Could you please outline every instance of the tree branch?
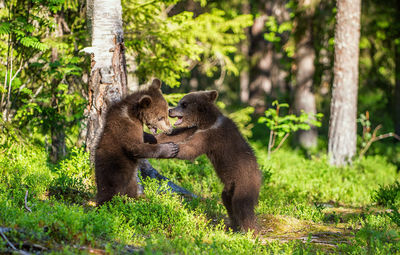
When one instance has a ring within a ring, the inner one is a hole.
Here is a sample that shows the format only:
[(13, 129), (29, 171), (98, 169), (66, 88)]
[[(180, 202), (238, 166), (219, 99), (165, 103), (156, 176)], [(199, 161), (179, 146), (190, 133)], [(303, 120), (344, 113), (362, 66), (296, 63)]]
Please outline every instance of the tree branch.
[(25, 209), (30, 212), (32, 212), (32, 210), (28, 207), (27, 203), (28, 191), (27, 189), (26, 192), (24, 200)]
[(376, 136), (378, 130), (382, 128), (382, 125), (378, 125), (374, 130), (371, 138), (366, 145), (361, 151), (359, 155), (359, 158), (362, 158), (365, 154), (369, 148), (372, 144), (374, 142), (387, 138), (392, 137), (400, 141), (400, 136), (392, 132)]
[(286, 133), (282, 140), (281, 140), (279, 144), (272, 152), (273, 153), (279, 149), (283, 144), (286, 139), (287, 139), (290, 134), (291, 133)]

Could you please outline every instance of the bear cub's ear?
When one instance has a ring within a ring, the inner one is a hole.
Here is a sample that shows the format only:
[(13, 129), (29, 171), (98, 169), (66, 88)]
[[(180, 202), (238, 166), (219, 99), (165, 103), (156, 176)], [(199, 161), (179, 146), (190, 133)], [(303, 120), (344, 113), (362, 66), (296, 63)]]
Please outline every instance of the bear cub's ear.
[(150, 105), (152, 101), (151, 97), (147, 95), (143, 95), (139, 100), (139, 104), (140, 108), (145, 109), (143, 108), (148, 108)]
[(161, 81), (159, 79), (155, 78), (152, 82), (151, 86), (150, 87), (150, 88), (157, 89), (161, 89)]
[(208, 91), (207, 90), (206, 95), (210, 102), (215, 102), (215, 100), (216, 100), (218, 96), (218, 92), (215, 90), (211, 90), (213, 91)]

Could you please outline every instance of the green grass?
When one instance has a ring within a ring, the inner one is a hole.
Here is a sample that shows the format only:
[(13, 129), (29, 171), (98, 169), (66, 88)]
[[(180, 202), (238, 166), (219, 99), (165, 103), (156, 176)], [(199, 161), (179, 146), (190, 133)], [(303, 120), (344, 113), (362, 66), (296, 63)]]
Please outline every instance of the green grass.
[[(144, 180), (146, 197), (135, 200), (119, 197), (99, 208), (94, 207), (95, 188), (92, 169), (89, 164), (88, 155), (81, 150), (76, 149), (64, 160), (57, 165), (49, 164), (47, 152), (39, 146), (15, 140), (2, 143), (0, 158), (0, 226), (10, 228), (4, 235), (18, 248), (33, 252), (71, 254), (88, 253), (95, 249), (100, 252), (121, 253), (140, 251), (145, 253), (212, 254), (315, 254), (332, 253), (367, 254), (400, 254), (399, 228), (393, 215), (384, 211), (390, 207), (385, 203), (380, 208), (378, 194), (385, 201), (394, 196), (392, 190), (397, 192), (395, 180), (399, 177), (394, 166), (386, 162), (384, 157), (375, 156), (356, 161), (352, 167), (340, 168), (329, 166), (325, 157), (308, 159), (293, 151), (282, 149), (268, 158), (264, 147), (253, 143), (264, 178), (259, 204), (256, 211), (261, 229), (260, 235), (255, 237), (250, 234), (233, 233), (225, 229), (226, 212), (221, 202), (220, 195), (223, 187), (207, 159), (203, 156), (192, 162), (176, 160), (150, 160), (163, 175), (201, 197), (193, 200), (186, 200), (167, 191), (165, 183), (160, 188), (158, 183), (151, 180)], [(4, 240), (0, 238), (0, 253), (11, 252), (10, 248)], [(25, 191), (29, 193), (25, 204)]]

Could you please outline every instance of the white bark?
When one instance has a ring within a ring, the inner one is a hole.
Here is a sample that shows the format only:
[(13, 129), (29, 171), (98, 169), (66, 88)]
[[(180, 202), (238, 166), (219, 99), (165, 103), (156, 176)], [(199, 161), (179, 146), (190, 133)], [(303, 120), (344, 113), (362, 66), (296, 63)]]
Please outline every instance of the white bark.
[(335, 35), (335, 49), (334, 76), (331, 109), (328, 150), (330, 163), (334, 165), (345, 165), (351, 161), (356, 152), (356, 125), (357, 103), (358, 75), (359, 48), (360, 28), (361, 0), (337, 0), (337, 21)]
[(96, 143), (102, 131), (106, 112), (111, 104), (120, 100), (127, 93), (127, 87), (126, 68), (123, 39), (122, 16), (121, 0), (87, 0), (88, 8), (87, 13), (90, 31), (92, 38), (92, 47), (86, 48), (83, 51), (91, 54), (92, 59), (91, 68), (92, 67), (89, 84), (89, 105), (86, 113), (88, 116), (88, 122), (86, 142), (87, 149), (91, 152), (91, 158), (93, 161)]

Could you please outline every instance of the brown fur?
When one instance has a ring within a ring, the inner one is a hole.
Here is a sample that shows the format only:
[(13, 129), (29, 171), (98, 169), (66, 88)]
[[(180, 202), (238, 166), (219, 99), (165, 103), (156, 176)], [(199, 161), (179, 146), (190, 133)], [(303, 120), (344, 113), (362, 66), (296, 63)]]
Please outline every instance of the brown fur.
[(156, 137), (159, 142), (164, 142), (168, 141), (178, 143), (180, 147), (177, 158), (191, 160), (205, 153), (212, 163), (219, 177), (224, 185), (224, 189), (222, 193), (222, 199), (230, 218), (235, 231), (237, 226), (242, 230), (246, 231), (250, 229), (256, 230), (256, 220), (254, 208), (258, 202), (259, 191), (261, 184), (261, 172), (259, 171), (255, 156), (251, 148), (242, 136), (233, 121), (223, 115), (214, 104), (214, 102), (218, 95), (216, 91), (207, 91), (190, 93), (183, 97), (176, 108), (171, 109), (169, 112), (170, 117), (178, 117), (178, 121), (174, 124), (180, 128), (175, 129), (169, 134), (161, 134)]
[(138, 161), (141, 158), (172, 158), (178, 153), (178, 146), (172, 143), (160, 144), (149, 144), (144, 142), (157, 143), (152, 135), (143, 132), (143, 124), (146, 124), (151, 130), (155, 131), (159, 128), (167, 132), (170, 128), (168, 117), (168, 107), (167, 103), (163, 97), (160, 89), (161, 83), (159, 80), (154, 80), (151, 86), (146, 89), (136, 92), (128, 96), (120, 102), (111, 106), (107, 112), (105, 126), (95, 152), (95, 172), (98, 191), (97, 200), (98, 204), (100, 205), (107, 201), (111, 200), (113, 196), (118, 194), (133, 197), (138, 197), (137, 173)]

